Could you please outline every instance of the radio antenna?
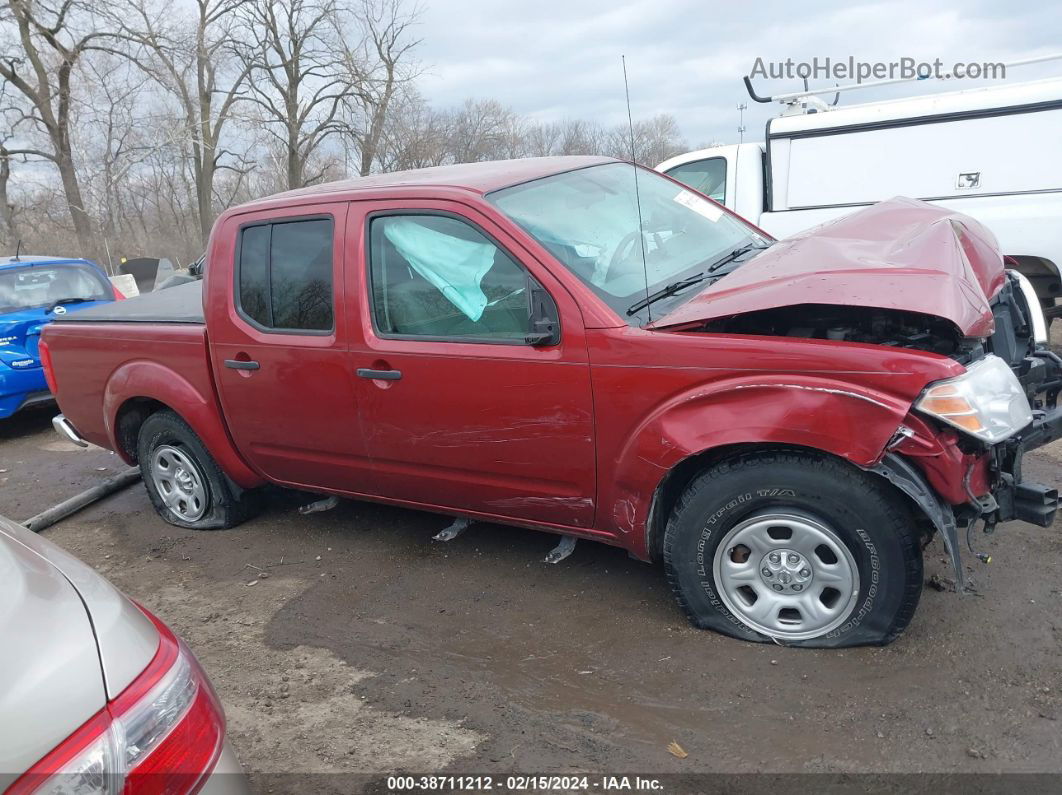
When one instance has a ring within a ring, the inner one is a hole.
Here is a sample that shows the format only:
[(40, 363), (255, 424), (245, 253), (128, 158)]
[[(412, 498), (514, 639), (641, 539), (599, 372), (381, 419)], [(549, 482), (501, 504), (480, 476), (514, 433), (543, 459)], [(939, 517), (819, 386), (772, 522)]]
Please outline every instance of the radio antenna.
[[(644, 231), (638, 176), (639, 167), (636, 161), (635, 148), (635, 139), (631, 109), (629, 87), (625, 58), (625, 55), (621, 55), (628, 118), (630, 145), (630, 154), (632, 166), (634, 170), (634, 181), (638, 222), (637, 234), (640, 248), (645, 286), (646, 301), (649, 302), (649, 286), (647, 270)], [(646, 307), (648, 322), (652, 322), (651, 307), (648, 302)]]

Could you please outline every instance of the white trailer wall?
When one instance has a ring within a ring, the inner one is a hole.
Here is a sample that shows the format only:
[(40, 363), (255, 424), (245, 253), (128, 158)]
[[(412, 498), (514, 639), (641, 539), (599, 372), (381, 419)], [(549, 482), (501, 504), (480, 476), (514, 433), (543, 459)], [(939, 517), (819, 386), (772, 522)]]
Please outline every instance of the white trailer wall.
[[(1062, 190), (1062, 108), (910, 125), (900, 125), (868, 130), (770, 139), (773, 211), (875, 202), (899, 195), (925, 199), (981, 196), (1013, 192)], [(960, 174), (980, 174), (976, 188), (958, 188)]]

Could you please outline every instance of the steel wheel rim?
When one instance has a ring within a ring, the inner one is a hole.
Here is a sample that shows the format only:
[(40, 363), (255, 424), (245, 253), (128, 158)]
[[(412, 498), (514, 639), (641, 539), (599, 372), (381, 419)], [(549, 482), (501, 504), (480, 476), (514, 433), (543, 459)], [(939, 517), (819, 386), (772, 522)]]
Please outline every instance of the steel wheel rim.
[(164, 504), (181, 519), (188, 522), (195, 522), (205, 514), (209, 504), (206, 482), (194, 459), (180, 449), (169, 445), (162, 445), (152, 452), (150, 468), (153, 483)]
[(792, 513), (760, 514), (740, 523), (723, 538), (714, 555), (713, 573), (719, 595), (726, 606), (740, 621), (753, 630), (780, 640), (804, 640), (828, 634), (843, 624), (854, 610), (860, 587), (859, 572), (853, 556), (839, 536), (825, 524), (808, 516)]

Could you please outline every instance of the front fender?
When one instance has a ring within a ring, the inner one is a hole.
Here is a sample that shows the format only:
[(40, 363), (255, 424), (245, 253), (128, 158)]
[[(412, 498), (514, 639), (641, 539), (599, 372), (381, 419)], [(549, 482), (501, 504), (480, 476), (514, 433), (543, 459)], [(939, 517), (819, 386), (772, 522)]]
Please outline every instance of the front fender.
[(686, 458), (726, 446), (744, 444), (776, 444), (809, 448), (835, 455), (866, 469), (880, 460), (885, 447), (910, 409), (909, 400), (841, 380), (819, 376), (780, 373), (754, 375), (717, 382), (677, 396), (658, 407), (633, 433), (619, 458), (611, 498), (602, 504), (610, 505), (612, 527), (627, 538), (626, 545), (648, 555), (646, 532), (652, 494), (669, 471)]
[(112, 448), (129, 464), (135, 463), (123, 449), (117, 437), (117, 420), (120, 410), (129, 400), (147, 398), (166, 405), (179, 415), (190, 425), (222, 469), (236, 484), (244, 488), (255, 488), (265, 481), (247, 465), (237, 451), (225, 427), (213, 392), (206, 394), (175, 370), (150, 360), (132, 360), (121, 365), (111, 376), (105, 388), (103, 408), (107, 434)]

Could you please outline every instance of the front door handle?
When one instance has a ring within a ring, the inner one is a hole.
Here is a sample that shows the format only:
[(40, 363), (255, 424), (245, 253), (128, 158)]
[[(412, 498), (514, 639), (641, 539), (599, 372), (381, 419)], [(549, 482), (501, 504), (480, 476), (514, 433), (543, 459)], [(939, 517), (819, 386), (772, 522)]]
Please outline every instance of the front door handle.
[(384, 380), (391, 381), (400, 380), (402, 376), (401, 370), (380, 370), (365, 368), (357, 368), (356, 375), (360, 377), (375, 380)]
[(223, 362), (227, 368), (238, 370), (256, 370), (260, 369), (260, 365), (258, 361), (248, 360), (228, 359)]

